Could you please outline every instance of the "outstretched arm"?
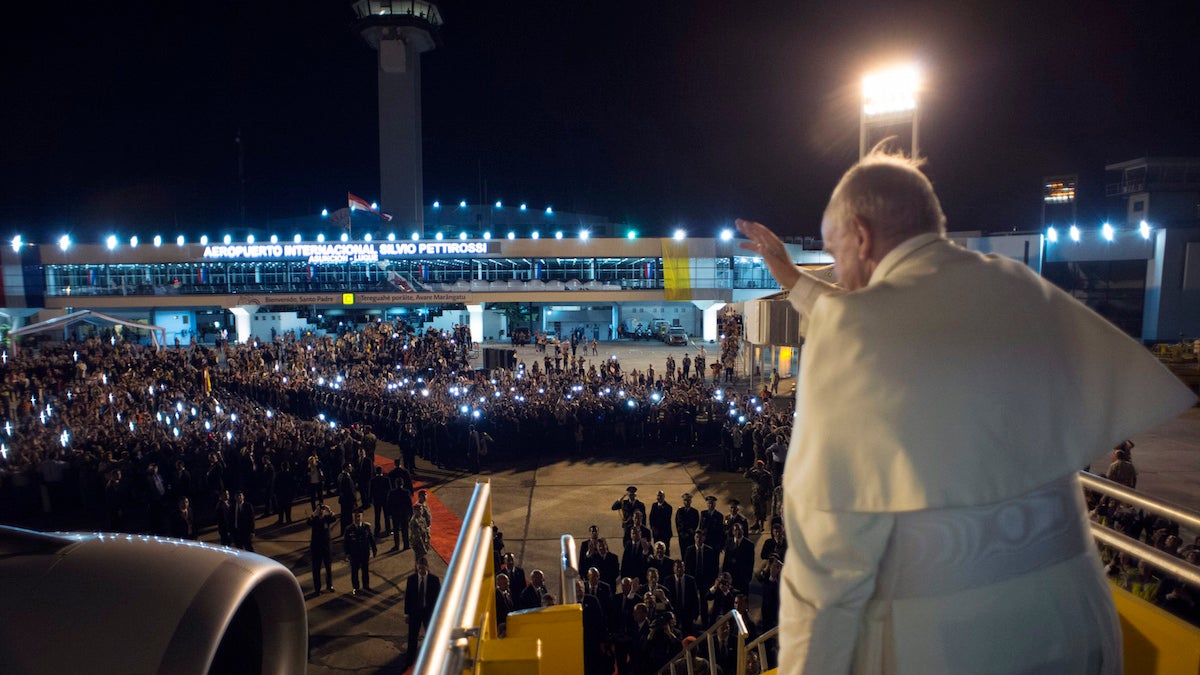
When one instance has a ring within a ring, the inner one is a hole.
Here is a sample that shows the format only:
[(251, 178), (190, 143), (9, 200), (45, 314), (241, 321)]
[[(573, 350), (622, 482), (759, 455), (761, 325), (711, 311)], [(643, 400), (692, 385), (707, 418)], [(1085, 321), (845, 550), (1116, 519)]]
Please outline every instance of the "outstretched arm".
[(739, 219), (736, 222), (737, 229), (750, 241), (740, 243), (739, 247), (755, 253), (761, 257), (772, 275), (784, 290), (790, 290), (790, 299), (800, 312), (807, 313), (820, 295), (845, 292), (838, 287), (795, 265), (787, 251), (785, 245), (768, 227), (756, 222)]

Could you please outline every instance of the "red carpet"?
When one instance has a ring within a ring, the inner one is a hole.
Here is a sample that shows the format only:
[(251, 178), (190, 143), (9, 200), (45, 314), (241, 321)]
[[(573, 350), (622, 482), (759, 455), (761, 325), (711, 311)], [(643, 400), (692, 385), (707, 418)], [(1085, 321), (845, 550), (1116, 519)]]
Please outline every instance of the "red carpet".
[[(433, 549), (443, 561), (448, 563), (453, 553), (462, 524), (462, 520), (440, 501), (433, 492), (429, 491), (426, 499), (432, 518), (432, 525), (430, 529), (430, 541)], [(394, 466), (394, 460), (377, 453), (375, 457), (375, 465), (384, 468), (385, 472), (390, 471)], [(424, 482), (414, 478), (414, 502), (416, 490), (426, 487)]]

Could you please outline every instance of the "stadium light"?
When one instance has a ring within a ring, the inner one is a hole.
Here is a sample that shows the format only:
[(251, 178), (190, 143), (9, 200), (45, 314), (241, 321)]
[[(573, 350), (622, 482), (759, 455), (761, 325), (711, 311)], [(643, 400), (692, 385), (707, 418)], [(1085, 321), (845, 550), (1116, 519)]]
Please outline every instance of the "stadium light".
[(114, 235), (109, 235), (106, 240), (106, 245), (109, 251), (116, 249), (117, 244), (117, 237)]
[(1150, 226), (1147, 221), (1143, 220), (1140, 223), (1139, 230), (1142, 237), (1147, 240), (1149, 239), (1151, 234), (1151, 230)]
[(1056, 229), (1052, 226), (1048, 228), (1046, 236), (1048, 241), (1051, 243), (1056, 243), (1058, 240), (1058, 233)]
[(921, 74), (916, 64), (907, 64), (867, 74), (863, 79), (862, 86), (863, 100), (860, 117), (860, 159), (866, 155), (868, 148), (867, 129), (872, 123), (891, 124), (910, 116), (912, 128), (912, 157), (919, 157), (917, 95), (921, 85)]
[(676, 229), (673, 235), (673, 239), (676, 241), (680, 241), (684, 240), (686, 236), (686, 232), (682, 229)]
[(1075, 242), (1079, 242), (1081, 237), (1079, 228), (1075, 225), (1072, 225), (1069, 229), (1069, 236), (1071, 240)]
[(1110, 242), (1114, 241), (1115, 233), (1112, 225), (1106, 222), (1102, 227), (1102, 235), (1105, 240)]

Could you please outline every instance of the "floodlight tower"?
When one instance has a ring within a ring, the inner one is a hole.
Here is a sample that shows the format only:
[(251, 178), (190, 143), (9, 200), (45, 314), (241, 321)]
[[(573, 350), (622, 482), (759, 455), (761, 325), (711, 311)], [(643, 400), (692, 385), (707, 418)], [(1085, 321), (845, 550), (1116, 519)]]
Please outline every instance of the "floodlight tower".
[(378, 52), (378, 88), (381, 209), (392, 214), (401, 225), (423, 235), (423, 210), (420, 55), (436, 47), (440, 41), (441, 16), (435, 4), (424, 0), (359, 0), (352, 5), (357, 17), (354, 27), (368, 44)]
[(920, 73), (916, 65), (906, 65), (869, 74), (863, 78), (863, 102), (860, 114), (860, 159), (865, 156), (869, 148), (868, 141), (869, 127), (886, 127), (911, 122), (911, 134), (912, 140), (911, 155), (914, 159), (919, 157), (919, 127), (917, 97), (920, 86)]

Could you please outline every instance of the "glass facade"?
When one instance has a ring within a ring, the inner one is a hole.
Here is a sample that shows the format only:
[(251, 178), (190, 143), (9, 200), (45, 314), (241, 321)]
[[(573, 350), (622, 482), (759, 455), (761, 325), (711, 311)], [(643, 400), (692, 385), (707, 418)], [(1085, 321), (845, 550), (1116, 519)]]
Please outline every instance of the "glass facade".
[[(593, 282), (622, 289), (638, 290), (663, 289), (662, 257), (523, 257), (519, 258), (412, 258), (330, 264), (311, 264), (305, 261), (236, 261), (92, 264), (48, 264), (41, 266), (47, 296), (120, 296), (319, 292), (352, 292), (393, 291), (407, 283), (417, 290), (435, 291), (458, 282), (493, 281)], [(691, 280), (692, 288), (723, 289), (769, 289), (778, 288), (760, 259), (740, 256), (693, 260)]]

